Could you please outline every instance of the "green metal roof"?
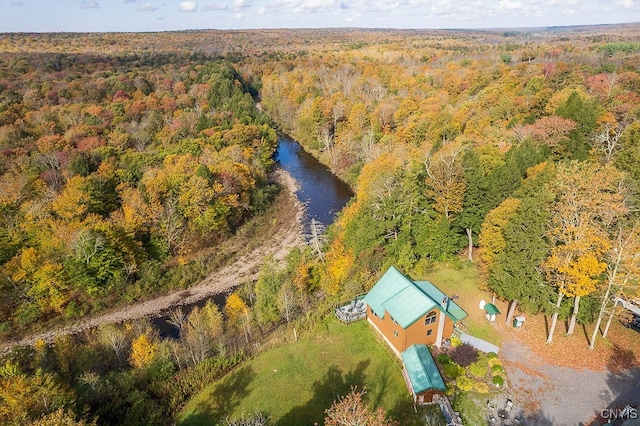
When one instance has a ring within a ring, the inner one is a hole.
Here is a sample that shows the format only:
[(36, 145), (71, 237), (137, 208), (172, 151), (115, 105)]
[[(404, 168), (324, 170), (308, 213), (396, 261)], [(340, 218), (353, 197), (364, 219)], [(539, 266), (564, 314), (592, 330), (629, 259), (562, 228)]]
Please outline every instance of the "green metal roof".
[[(446, 295), (441, 291), (434, 285), (428, 281), (414, 281), (415, 285), (417, 286), (434, 301), (442, 301)], [(457, 322), (463, 319), (468, 315), (461, 307), (456, 304), (453, 300), (449, 299), (448, 302), (448, 307), (445, 313), (455, 321), (453, 322)]]
[(437, 389), (443, 391), (447, 389), (431, 354), (426, 345), (420, 344), (414, 344), (404, 351), (401, 355), (403, 362), (413, 389), (414, 393), (417, 394), (430, 389)]
[(484, 309), (489, 315), (499, 314), (501, 313), (497, 307), (493, 304), (491, 303), (487, 303), (484, 305)]
[(439, 309), (456, 322), (468, 315), (456, 304), (452, 301), (448, 301), (448, 309), (445, 310), (441, 303), (445, 295), (432, 284), (427, 281), (414, 282), (405, 276), (392, 265), (365, 297), (364, 301), (368, 304), (378, 317), (384, 318), (385, 310), (402, 328), (406, 328), (435, 308)]
[(379, 317), (384, 317), (384, 310), (383, 303), (402, 291), (410, 285), (410, 281), (403, 275), (393, 267), (390, 267), (365, 297), (364, 300)]
[(415, 287), (410, 285), (383, 303), (384, 308), (401, 327), (405, 329), (427, 313), (436, 307), (435, 302), (428, 298)]

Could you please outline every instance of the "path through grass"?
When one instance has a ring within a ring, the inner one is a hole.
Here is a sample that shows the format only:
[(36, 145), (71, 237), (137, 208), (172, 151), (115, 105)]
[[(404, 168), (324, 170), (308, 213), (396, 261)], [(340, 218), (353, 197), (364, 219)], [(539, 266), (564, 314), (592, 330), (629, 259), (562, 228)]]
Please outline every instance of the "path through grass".
[(259, 411), (270, 416), (272, 425), (313, 425), (315, 421), (322, 425), (325, 411), (338, 396), (347, 394), (352, 386), (367, 387), (366, 398), (374, 408), (382, 407), (402, 425), (421, 424), (419, 417), (414, 412), (411, 397), (402, 379), (400, 362), (376, 336), (374, 332), (365, 321), (345, 325), (332, 318), (325, 321), (322, 330), (312, 337), (307, 337), (260, 354), (220, 381), (206, 388), (189, 402), (178, 418), (181, 426), (209, 425)]

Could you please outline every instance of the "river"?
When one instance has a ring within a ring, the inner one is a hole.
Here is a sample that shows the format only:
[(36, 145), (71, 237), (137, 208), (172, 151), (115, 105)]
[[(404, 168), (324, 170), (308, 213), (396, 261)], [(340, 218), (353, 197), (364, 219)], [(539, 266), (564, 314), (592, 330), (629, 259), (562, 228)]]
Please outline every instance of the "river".
[(306, 207), (305, 221), (307, 226), (312, 218), (326, 226), (333, 222), (337, 213), (342, 209), (353, 195), (349, 186), (334, 175), (328, 168), (307, 152), (294, 140), (286, 136), (280, 136), (275, 158), (282, 168), (294, 178), (299, 186), (296, 196)]
[[(295, 195), (305, 207), (304, 226), (308, 231), (312, 218), (326, 226), (333, 222), (337, 213), (343, 208), (353, 195), (349, 186), (334, 175), (329, 169), (301, 147), (299, 143), (287, 136), (279, 136), (279, 142), (275, 156), (276, 162), (288, 173), (294, 178), (299, 188)], [(159, 331), (161, 337), (177, 337), (177, 329), (167, 322), (168, 316), (162, 316), (151, 319), (154, 325)], [(220, 294), (210, 298), (220, 307), (224, 306), (227, 294)], [(202, 306), (210, 299), (206, 299), (191, 305), (187, 305), (182, 308), (187, 311), (196, 306)]]

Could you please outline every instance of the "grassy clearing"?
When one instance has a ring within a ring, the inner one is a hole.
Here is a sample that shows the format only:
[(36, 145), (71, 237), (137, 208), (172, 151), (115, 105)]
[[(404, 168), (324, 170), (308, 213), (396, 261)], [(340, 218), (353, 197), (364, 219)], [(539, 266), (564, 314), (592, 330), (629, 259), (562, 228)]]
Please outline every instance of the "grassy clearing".
[[(434, 270), (427, 273), (423, 278), (431, 282), (439, 288), (446, 294), (460, 296), (454, 301), (460, 306), (470, 315), (462, 321), (467, 328), (469, 334), (497, 345), (501, 344), (501, 336), (495, 330), (495, 325), (490, 324), (484, 316), (484, 312), (478, 308), (479, 300), (491, 301), (491, 294), (480, 289), (480, 283), (476, 266), (468, 263), (458, 267), (443, 265)], [(504, 316), (507, 310), (502, 306), (498, 306)], [(503, 316), (498, 318), (499, 321), (504, 318)]]
[(297, 342), (287, 344), (260, 354), (218, 382), (209, 386), (191, 400), (179, 416), (179, 424), (185, 426), (215, 424), (228, 418), (232, 419), (259, 411), (270, 416), (272, 424), (291, 425), (311, 425), (315, 422), (322, 424), (324, 412), (338, 396), (347, 394), (352, 386), (367, 387), (366, 397), (373, 408), (381, 407), (402, 425), (424, 424), (414, 412), (411, 398), (402, 379), (400, 362), (379, 339), (364, 320), (347, 326), (332, 318), (325, 321), (322, 330), (312, 337), (302, 338)]

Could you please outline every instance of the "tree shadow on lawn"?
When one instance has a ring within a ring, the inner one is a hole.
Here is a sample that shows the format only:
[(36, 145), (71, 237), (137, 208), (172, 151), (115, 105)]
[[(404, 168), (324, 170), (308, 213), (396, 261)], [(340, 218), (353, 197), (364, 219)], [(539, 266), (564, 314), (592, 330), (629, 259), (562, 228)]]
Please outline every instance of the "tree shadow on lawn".
[(210, 394), (197, 405), (196, 409), (180, 422), (180, 426), (192, 426), (217, 424), (225, 420), (240, 404), (245, 397), (249, 394), (248, 387), (256, 375), (251, 366), (244, 366), (237, 371), (227, 376), (213, 388)]
[(365, 380), (364, 370), (369, 366), (370, 360), (359, 362), (355, 369), (343, 375), (342, 371), (338, 366), (334, 365), (329, 366), (322, 379), (315, 382), (312, 387), (314, 395), (306, 404), (293, 408), (278, 421), (277, 425), (285, 426), (290, 425), (313, 425), (314, 423), (323, 424), (324, 413), (338, 397), (344, 396), (350, 392), (352, 386), (356, 386), (362, 390)]

